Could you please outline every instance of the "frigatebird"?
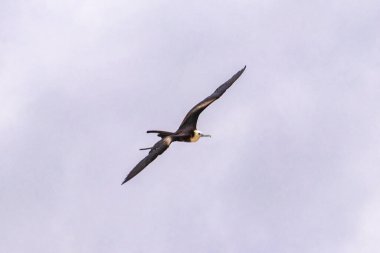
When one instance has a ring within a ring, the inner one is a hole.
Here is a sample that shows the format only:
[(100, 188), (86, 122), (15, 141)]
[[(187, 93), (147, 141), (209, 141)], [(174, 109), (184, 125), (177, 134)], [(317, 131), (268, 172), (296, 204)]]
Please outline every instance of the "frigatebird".
[(156, 133), (161, 139), (154, 146), (147, 148), (143, 148), (139, 150), (150, 150), (148, 155), (135, 166), (130, 172), (122, 183), (122, 185), (134, 177), (166, 150), (170, 145), (173, 141), (186, 142), (194, 142), (198, 141), (202, 137), (211, 137), (210, 135), (204, 134), (200, 131), (196, 129), (197, 121), (200, 113), (212, 103), (223, 95), (228, 88), (238, 79), (245, 70), (246, 66), (239, 71), (234, 75), (227, 81), (221, 85), (209, 96), (194, 106), (187, 114), (176, 132), (172, 132), (157, 130), (148, 130), (147, 133)]

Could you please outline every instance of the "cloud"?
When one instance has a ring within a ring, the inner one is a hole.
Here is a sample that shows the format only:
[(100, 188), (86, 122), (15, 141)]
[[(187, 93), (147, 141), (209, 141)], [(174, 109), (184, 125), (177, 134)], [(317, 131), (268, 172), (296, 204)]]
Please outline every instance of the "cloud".
[[(1, 169), (0, 214), (4, 219), (0, 233), (3, 240), (0, 249), (5, 252), (52, 252), (88, 251), (95, 252), (322, 252), (375, 252), (379, 224), (378, 187), (379, 111), (378, 39), (379, 4), (375, 1), (344, 1), (301, 3), (297, 1), (242, 1), (174, 2), (162, 1), (37, 1), (22, 2), (1, 2), (0, 77), (0, 133)], [(144, 134), (149, 129), (175, 130), (188, 110), (244, 65), (248, 69), (232, 88), (201, 115), (198, 128), (214, 137), (194, 144), (174, 143), (168, 151), (124, 187), (120, 187), (121, 180), (146, 153), (136, 150), (155, 142), (157, 137)]]

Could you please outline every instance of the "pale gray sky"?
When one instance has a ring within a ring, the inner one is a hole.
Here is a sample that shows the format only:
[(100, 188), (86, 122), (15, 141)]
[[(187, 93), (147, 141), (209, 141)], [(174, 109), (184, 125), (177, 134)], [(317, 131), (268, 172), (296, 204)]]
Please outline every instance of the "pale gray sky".
[[(242, 1), (119, 1), (83, 1), (3, 0), (0, 4), (0, 218), (0, 252), (23, 252), (100, 252), (189, 252), (373, 253), (378, 252), (380, 235), (380, 2), (375, 0), (347, 1)], [(245, 65), (246, 71), (231, 89), (201, 115), (197, 128), (214, 136), (194, 144), (174, 143), (167, 152), (126, 185), (119, 186), (125, 176), (146, 153), (137, 150), (158, 141), (156, 136), (144, 134), (147, 129), (175, 130), (189, 109)]]

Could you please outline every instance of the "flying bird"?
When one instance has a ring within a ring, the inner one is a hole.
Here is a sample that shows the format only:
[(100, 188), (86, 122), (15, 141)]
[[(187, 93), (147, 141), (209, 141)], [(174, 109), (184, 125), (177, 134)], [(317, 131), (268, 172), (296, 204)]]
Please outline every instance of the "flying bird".
[(150, 150), (148, 155), (135, 166), (130, 172), (127, 176), (122, 183), (123, 184), (133, 178), (160, 155), (167, 150), (171, 143), (175, 141), (184, 142), (194, 142), (198, 141), (202, 137), (211, 137), (210, 135), (204, 134), (200, 131), (196, 129), (197, 121), (200, 113), (212, 103), (223, 95), (228, 88), (240, 77), (246, 68), (244, 65), (244, 68), (239, 71), (234, 75), (227, 81), (221, 85), (209, 96), (194, 106), (187, 114), (180, 125), (176, 132), (172, 132), (157, 130), (148, 130), (147, 133), (156, 133), (161, 139), (151, 147), (147, 148), (143, 148), (139, 150)]

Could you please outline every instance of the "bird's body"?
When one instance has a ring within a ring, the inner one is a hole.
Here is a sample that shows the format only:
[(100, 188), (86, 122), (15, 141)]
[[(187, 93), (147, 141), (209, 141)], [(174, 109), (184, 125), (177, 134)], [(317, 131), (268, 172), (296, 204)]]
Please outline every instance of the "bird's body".
[(211, 137), (210, 135), (206, 135), (196, 129), (197, 120), (201, 112), (208, 106), (223, 95), (226, 90), (239, 78), (244, 71), (246, 67), (245, 67), (239, 71), (227, 81), (217, 88), (212, 94), (196, 105), (189, 111), (183, 120), (181, 124), (176, 132), (172, 132), (157, 130), (148, 130), (147, 133), (156, 133), (161, 138), (153, 147), (140, 149), (141, 150), (150, 150), (148, 155), (135, 166), (122, 183), (123, 184), (130, 180), (140, 172), (148, 165), (160, 155), (169, 147), (171, 143), (175, 141), (182, 142), (194, 142), (198, 141), (202, 137)]

